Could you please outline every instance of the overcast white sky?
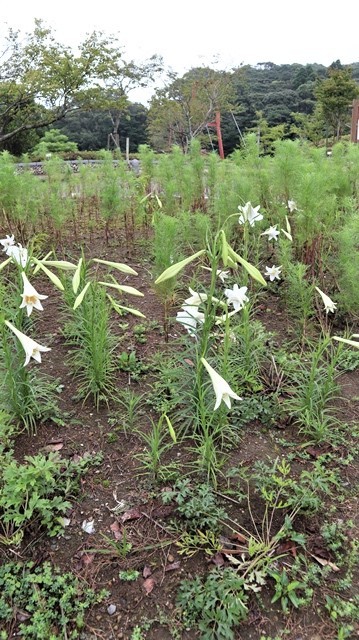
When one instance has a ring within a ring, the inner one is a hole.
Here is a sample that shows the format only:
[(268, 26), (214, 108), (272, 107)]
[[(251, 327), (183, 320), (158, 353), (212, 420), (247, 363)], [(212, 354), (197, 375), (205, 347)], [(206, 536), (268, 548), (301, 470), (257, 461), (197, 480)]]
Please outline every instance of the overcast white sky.
[[(296, 3), (285, 0), (217, 0), (179, 0), (175, 3), (168, 0), (87, 0), (62, 0), (58, 3), (51, 0), (8, 0), (2, 1), (0, 36), (10, 27), (28, 31), (32, 29), (35, 18), (40, 18), (54, 30), (58, 40), (73, 47), (84, 38), (86, 34), (96, 30), (118, 35), (124, 49), (124, 57), (140, 62), (156, 53), (163, 56), (165, 65), (181, 75), (191, 67), (207, 65), (220, 69), (229, 69), (245, 64), (255, 65), (259, 62), (270, 61), (276, 64), (293, 63), (320, 63), (327, 66), (339, 58), (344, 65), (359, 61), (357, 6), (355, 0), (343, 0), (334, 4), (329, 0), (302, 0)], [(145, 101), (154, 90), (144, 92), (134, 92), (129, 96), (133, 100)]]

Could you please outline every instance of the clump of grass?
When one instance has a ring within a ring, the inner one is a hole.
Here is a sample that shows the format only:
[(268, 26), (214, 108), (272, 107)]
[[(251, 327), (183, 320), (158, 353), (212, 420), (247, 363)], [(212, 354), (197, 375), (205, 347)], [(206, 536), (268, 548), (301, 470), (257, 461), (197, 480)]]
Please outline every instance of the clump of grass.
[(108, 403), (110, 399), (114, 397), (116, 389), (114, 382), (114, 376), (116, 369), (116, 356), (115, 349), (117, 345), (117, 340), (111, 329), (109, 304), (107, 300), (105, 289), (93, 280), (81, 304), (73, 313), (71, 320), (66, 324), (65, 331), (68, 344), (75, 348), (68, 359), (78, 384), (78, 395), (84, 402), (91, 396), (97, 409), (102, 402)]

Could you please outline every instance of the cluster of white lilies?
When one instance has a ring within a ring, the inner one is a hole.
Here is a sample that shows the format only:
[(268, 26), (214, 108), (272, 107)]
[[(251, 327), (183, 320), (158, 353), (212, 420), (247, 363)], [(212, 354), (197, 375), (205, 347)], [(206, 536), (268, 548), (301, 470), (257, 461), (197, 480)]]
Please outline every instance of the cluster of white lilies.
[[(241, 214), (238, 221), (240, 225), (249, 224), (252, 228), (256, 222), (263, 220), (263, 215), (259, 213), (260, 205), (253, 207), (250, 201), (243, 206), (237, 206)], [(281, 266), (272, 265), (271, 267), (265, 266), (266, 271), (264, 275), (270, 279), (270, 281), (279, 280), (281, 273)], [(271, 226), (260, 235), (264, 236), (268, 236), (268, 241), (277, 240), (281, 232), (277, 229), (278, 225)], [(282, 233), (292, 242), (291, 230), (288, 218), (286, 217), (287, 230), (281, 229)], [(296, 205), (293, 201), (290, 201), (292, 207)], [(295, 209), (290, 208), (288, 204), (290, 211)]]
[[(207, 302), (208, 296), (204, 293), (199, 293), (189, 288), (191, 296), (187, 298), (181, 310), (177, 313), (176, 320), (180, 323), (184, 325), (190, 335), (196, 337), (198, 324), (203, 324), (205, 318), (205, 314), (199, 311), (199, 306), (203, 303)], [(225, 379), (214, 370), (203, 356), (201, 362), (209, 374), (213, 387), (216, 399), (214, 410), (218, 409), (222, 401), (231, 409), (231, 399), (242, 400), (231, 388)], [(232, 289), (225, 289), (224, 293), (228, 301), (227, 304), (233, 306), (234, 310), (231, 314), (239, 312), (249, 300), (246, 294), (247, 290), (247, 286), (239, 287), (235, 283)], [(223, 276), (225, 272), (217, 270), (216, 275), (223, 281)], [(217, 320), (217, 323), (223, 321), (230, 313)], [(213, 302), (218, 303), (221, 307), (221, 303), (217, 298), (212, 299)]]
[[(199, 310), (200, 305), (207, 302), (207, 294), (194, 291), (190, 288), (190, 297), (185, 300), (183, 305), (176, 317), (177, 322), (181, 323), (192, 337), (197, 337), (198, 325), (203, 325), (205, 318), (205, 314)], [(242, 400), (230, 387), (228, 383), (211, 367), (203, 356), (200, 360), (210, 376), (216, 398), (214, 410), (218, 409), (222, 401), (230, 408), (232, 399)], [(232, 288), (224, 288), (224, 295), (227, 300), (227, 305), (216, 298), (212, 298), (213, 302), (217, 303), (219, 307), (224, 306), (233, 306), (233, 311), (224, 315), (216, 320), (216, 324), (223, 322), (228, 317), (240, 311), (249, 300), (247, 294), (247, 287), (235, 283)], [(260, 205), (253, 207), (250, 201), (243, 206), (237, 207), (241, 213), (238, 220), (239, 224), (253, 227), (256, 222), (263, 220), (263, 215), (259, 213)], [(286, 229), (277, 229), (278, 225), (271, 226), (260, 235), (266, 236), (268, 240), (276, 242), (281, 233), (292, 242), (291, 226), (286, 215)], [(159, 278), (163, 280), (170, 277), (203, 252), (198, 253), (176, 265), (173, 265)], [(271, 281), (280, 280), (282, 266), (273, 265), (270, 267), (266, 265), (264, 275)], [(335, 311), (336, 305), (326, 293), (315, 287), (316, 291), (320, 294), (327, 314)], [(229, 276), (229, 271), (224, 269), (216, 269), (216, 275), (223, 285)], [(224, 250), (222, 256), (226, 253), (228, 266), (234, 266), (227, 255), (230, 248), (225, 239), (225, 233), (221, 231)], [(260, 282), (259, 273), (254, 274), (252, 266), (241, 259), (242, 265)], [(290, 213), (298, 210), (295, 201), (288, 200), (287, 206)], [(336, 337), (334, 338), (359, 347), (359, 342), (349, 341)], [(239, 260), (239, 256), (232, 251), (232, 256)], [(211, 270), (210, 267), (203, 268)]]
[[(16, 336), (19, 340), (25, 352), (25, 358), (24, 367), (28, 364), (31, 358), (41, 363), (41, 353), (52, 350), (51, 349), (38, 343), (15, 327), (11, 322), (5, 320), (6, 325)], [(3, 250), (9, 258), (1, 264), (1, 269), (12, 260), (23, 269), (27, 266), (29, 259), (28, 250), (20, 244), (15, 243), (14, 235), (7, 235), (6, 238), (0, 240), (0, 244), (3, 246)], [(23, 282), (22, 302), (19, 308), (26, 308), (28, 318), (34, 309), (41, 311), (43, 310), (41, 302), (49, 296), (39, 294), (28, 279), (24, 270), (22, 270), (21, 275)]]
[[(243, 206), (239, 206), (238, 208), (241, 213), (239, 220), (239, 224), (243, 224), (248, 223), (252, 228), (256, 222), (263, 220), (263, 215), (259, 213), (260, 205), (253, 207), (250, 201)], [(289, 221), (286, 215), (286, 225), (287, 229), (277, 229), (278, 225), (271, 226), (262, 233), (261, 236), (267, 236), (269, 241), (273, 240), (277, 241), (281, 231), (287, 239), (291, 241), (293, 240)], [(322, 291), (317, 287), (315, 287), (321, 297), (324, 304), (326, 313), (334, 312), (336, 308), (336, 304), (331, 300), (329, 296)], [(282, 267), (273, 265), (272, 267), (265, 266), (266, 271), (264, 275), (272, 281), (276, 279), (280, 280), (281, 270)], [(293, 200), (288, 200), (287, 207), (290, 213), (298, 210), (296, 202)]]
[[(14, 235), (8, 235), (0, 241), (7, 258), (0, 265), (0, 271), (11, 262), (15, 263), (20, 270), (23, 284), (22, 300), (19, 309), (26, 309), (28, 318), (34, 309), (42, 312), (43, 308), (41, 301), (49, 296), (39, 294), (26, 275), (30, 268), (34, 267), (33, 274), (40, 270), (45, 274), (57, 288), (63, 291), (64, 287), (60, 279), (48, 267), (52, 267), (73, 271), (72, 286), (73, 292), (77, 295), (80, 284), (83, 258), (80, 258), (77, 265), (63, 260), (49, 260), (50, 252), (41, 260), (29, 254), (28, 249), (15, 242)], [(25, 366), (29, 363), (31, 358), (41, 364), (41, 353), (52, 350), (38, 343), (22, 332), (6, 319), (5, 324), (18, 338), (25, 352)], [(143, 297), (145, 295), (132, 286), (119, 284), (113, 277), (111, 282), (99, 281), (99, 285), (119, 291), (130, 295)], [(93, 258), (93, 262), (115, 269), (128, 275), (137, 275), (136, 271), (125, 264)], [(120, 304), (107, 293), (113, 309), (120, 314), (125, 311), (140, 317), (145, 317), (141, 312), (131, 307), (126, 307)], [(75, 309), (80, 306), (92, 282), (88, 281), (76, 298), (73, 307)]]
[[(47, 261), (48, 255), (41, 261), (29, 256), (28, 250), (20, 244), (16, 243), (13, 235), (8, 235), (0, 241), (7, 258), (0, 265), (0, 271), (12, 261), (20, 268), (23, 285), (22, 299), (19, 309), (26, 309), (28, 318), (34, 310), (43, 311), (42, 303), (48, 296), (39, 294), (29, 280), (26, 272), (29, 266), (35, 265), (34, 274), (40, 268), (58, 288), (63, 289), (61, 282), (47, 267), (54, 266), (65, 269), (74, 269), (73, 290), (76, 295), (80, 282), (81, 258), (77, 266), (63, 261)], [(185, 301), (176, 318), (178, 322), (184, 325), (190, 335), (196, 337), (198, 325), (203, 325), (206, 315), (199, 309), (202, 303), (207, 303), (208, 295), (189, 289), (191, 295)], [(216, 275), (224, 286), (230, 272), (225, 267), (233, 267), (240, 263), (250, 274), (255, 279), (265, 285), (266, 281), (256, 268), (234, 252), (227, 242), (224, 231), (220, 230), (218, 238), (222, 245), (223, 269), (216, 269)], [(212, 301), (226, 312), (215, 319), (216, 325), (225, 322), (228, 317), (239, 312), (249, 300), (247, 294), (247, 287), (235, 283), (232, 288), (225, 288), (223, 292), (227, 302), (211, 297)], [(216, 398), (214, 410), (218, 409), (222, 401), (230, 409), (231, 399), (242, 400), (210, 365), (204, 357), (199, 360), (209, 374)], [(50, 348), (42, 345), (23, 333), (6, 319), (5, 324), (16, 336), (25, 352), (24, 367), (29, 363), (31, 358), (41, 363), (41, 353), (50, 351)], [(264, 217), (259, 211), (260, 206), (253, 207), (248, 201), (244, 206), (239, 206), (240, 215), (238, 220), (239, 224), (252, 227)], [(188, 264), (205, 253), (204, 249), (168, 268), (156, 281), (155, 285), (173, 277)], [(278, 225), (271, 226), (262, 233), (270, 241), (276, 242), (281, 232), (292, 242), (291, 226), (286, 215), (286, 229), (277, 230)], [(143, 294), (132, 287), (119, 285), (113, 278), (113, 282), (99, 282), (100, 285), (113, 288), (132, 295), (143, 296)], [(271, 281), (280, 280), (282, 266), (266, 266), (264, 276)], [(118, 269), (124, 273), (138, 275), (135, 271), (126, 265), (97, 259), (93, 261)], [(315, 287), (322, 299), (327, 314), (336, 310), (336, 304), (322, 291)], [(108, 295), (113, 308), (119, 312), (125, 310), (139, 316), (145, 317), (135, 309), (121, 306)], [(73, 309), (80, 305), (90, 285), (89, 281), (77, 297)], [(290, 213), (297, 210), (296, 202), (289, 200), (287, 206)], [(359, 347), (359, 342), (334, 337), (336, 339)], [(228, 307), (234, 308), (228, 314)], [(211, 267), (203, 267), (211, 271)]]

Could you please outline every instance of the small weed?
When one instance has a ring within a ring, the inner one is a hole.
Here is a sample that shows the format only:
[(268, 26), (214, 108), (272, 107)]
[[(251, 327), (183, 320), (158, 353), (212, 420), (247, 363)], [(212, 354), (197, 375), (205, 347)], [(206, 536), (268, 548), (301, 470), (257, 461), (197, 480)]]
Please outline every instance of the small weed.
[(129, 378), (135, 381), (138, 381), (141, 375), (145, 374), (148, 371), (149, 367), (139, 360), (136, 355), (136, 351), (133, 350), (128, 352), (124, 351), (119, 355), (118, 360), (118, 366), (121, 371), (129, 372)]
[(199, 530), (196, 532), (184, 532), (176, 543), (179, 549), (178, 554), (190, 557), (194, 555), (199, 551), (203, 551), (210, 556), (212, 556), (221, 549), (222, 546), (214, 532), (210, 531), (203, 531)]
[(7, 532), (23, 531), (31, 525), (40, 525), (45, 528), (50, 536), (54, 536), (63, 531), (63, 516), (72, 504), (68, 500), (77, 490), (77, 481), (80, 474), (84, 472), (89, 464), (97, 462), (89, 458), (83, 459), (76, 463), (60, 458), (57, 453), (51, 453), (47, 456), (40, 454), (33, 456), (26, 456), (24, 464), (20, 464), (10, 456), (5, 460), (0, 477), (0, 522)]
[(135, 325), (133, 328), (133, 333), (135, 341), (136, 342), (140, 344), (145, 344), (147, 341), (147, 336), (146, 334), (148, 330), (146, 325), (140, 323), (140, 324)]
[(181, 610), (184, 626), (191, 628), (195, 626), (199, 631), (201, 640), (235, 640), (235, 627), (242, 621), (246, 619), (248, 610), (246, 604), (248, 596), (244, 589), (243, 579), (232, 569), (227, 568), (222, 571), (218, 569), (210, 572), (203, 582), (198, 576), (192, 580), (185, 580), (181, 583), (177, 599), (177, 603)]
[(134, 430), (135, 425), (140, 413), (140, 406), (144, 396), (135, 393), (132, 389), (125, 388), (120, 390), (117, 400), (123, 409), (123, 413), (118, 420), (120, 423), (125, 434)]
[(271, 568), (268, 573), (273, 579), (275, 583), (275, 593), (271, 601), (273, 603), (280, 600), (283, 613), (288, 614), (290, 604), (297, 608), (306, 603), (306, 601), (298, 595), (297, 590), (304, 589), (305, 585), (296, 580), (290, 581), (286, 570), (284, 569), (280, 572)]
[[(167, 465), (163, 463), (163, 456), (173, 447), (173, 442), (168, 442), (168, 418), (164, 413), (157, 422), (151, 420), (151, 428), (148, 434), (136, 428), (136, 432), (145, 443), (145, 448), (143, 452), (139, 453), (135, 456), (141, 463), (145, 470), (145, 473), (150, 475), (155, 482), (164, 479), (170, 480), (171, 475), (173, 479), (173, 474), (177, 475), (177, 466), (176, 461), (172, 461)], [(167, 425), (164, 429), (164, 422), (166, 418)]]
[[(31, 640), (37, 640), (41, 638), (65, 638), (72, 640), (79, 637), (79, 633), (84, 627), (84, 617), (85, 611), (95, 604), (101, 602), (109, 593), (103, 590), (97, 594), (71, 573), (64, 573), (47, 562), (40, 566), (35, 567), (33, 561), (25, 564), (12, 562), (3, 564), (0, 568), (0, 620), (3, 630), (5, 625), (9, 632), (13, 635), (15, 624), (21, 637)], [(22, 617), (17, 616), (18, 611), (22, 611)]]
[(123, 570), (119, 572), (119, 576), (120, 580), (129, 582), (136, 581), (140, 575), (140, 573), (138, 570), (130, 569), (128, 570)]
[(218, 500), (211, 486), (207, 484), (191, 484), (189, 479), (177, 480), (172, 490), (163, 492), (162, 499), (165, 504), (174, 501), (177, 505), (177, 510), (180, 515), (185, 520), (186, 528), (190, 531), (198, 534), (198, 531), (204, 532), (207, 530), (214, 532), (218, 531), (222, 522), (226, 519), (227, 515), (224, 509), (218, 505)]

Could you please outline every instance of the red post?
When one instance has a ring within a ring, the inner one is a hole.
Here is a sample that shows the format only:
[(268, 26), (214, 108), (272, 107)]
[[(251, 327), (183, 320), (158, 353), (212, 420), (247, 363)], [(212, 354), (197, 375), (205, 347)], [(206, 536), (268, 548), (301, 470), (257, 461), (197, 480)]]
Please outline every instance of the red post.
[(224, 154), (222, 137), (221, 133), (220, 120), (220, 111), (217, 111), (215, 116), (215, 120), (216, 121), (207, 123), (207, 126), (211, 126), (216, 128), (216, 132), (218, 141), (219, 154), (222, 160), (223, 158), (224, 160)]
[(352, 112), (351, 133), (351, 142), (355, 143), (359, 143), (359, 100), (354, 100), (353, 103)]
[(218, 111), (217, 110), (215, 119), (217, 136), (218, 140), (219, 154), (222, 160), (223, 158), (224, 160), (224, 154), (222, 137), (220, 123), (220, 112)]

